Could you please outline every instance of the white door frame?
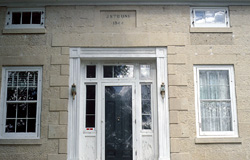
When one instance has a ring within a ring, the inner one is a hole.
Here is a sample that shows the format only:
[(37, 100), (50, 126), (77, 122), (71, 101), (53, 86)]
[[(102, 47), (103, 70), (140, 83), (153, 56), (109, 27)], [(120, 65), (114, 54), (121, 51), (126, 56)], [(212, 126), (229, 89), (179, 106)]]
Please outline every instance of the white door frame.
[[(68, 160), (79, 160), (79, 133), (80, 135), (79, 126), (79, 112), (80, 96), (77, 94), (74, 100), (71, 94), (71, 87), (73, 83), (76, 84), (76, 92), (80, 93), (80, 75), (80, 69), (81, 59), (88, 60), (146, 60), (156, 60), (157, 79), (157, 83), (156, 90), (157, 94), (158, 124), (158, 140), (159, 138), (158, 147), (159, 152), (158, 160), (170, 160), (170, 147), (169, 124), (169, 116), (168, 95), (167, 56), (167, 48), (70, 48), (70, 64), (69, 91), (68, 116)], [(161, 97), (160, 90), (162, 82), (166, 85), (165, 89), (166, 91), (165, 98)], [(100, 160), (101, 157), (97, 156), (97, 160)]]

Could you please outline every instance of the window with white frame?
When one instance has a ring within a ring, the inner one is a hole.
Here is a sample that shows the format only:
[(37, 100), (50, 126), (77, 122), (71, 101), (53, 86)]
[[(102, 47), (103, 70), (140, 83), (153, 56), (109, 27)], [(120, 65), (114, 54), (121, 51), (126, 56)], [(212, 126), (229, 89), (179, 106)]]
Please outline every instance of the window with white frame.
[(40, 137), (40, 122), (41, 102), (42, 68), (40, 67), (3, 67), (2, 80), (2, 93), (1, 97), (2, 101), (0, 110), (1, 116), (1, 138), (6, 139), (36, 139)]
[(238, 137), (237, 125), (236, 106), (235, 96), (234, 79), (234, 75), (233, 66), (226, 66), (223, 65), (219, 66), (194, 66), (195, 76), (196, 89), (197, 121), (197, 136), (200, 137), (218, 137), (222, 136), (233, 137)]
[(226, 7), (202, 7), (204, 8), (198, 7), (194, 7), (190, 9), (191, 13), (191, 27), (229, 27), (229, 17), (228, 8)]
[(7, 29), (15, 29), (32, 28), (44, 28), (45, 10), (44, 8), (9, 8), (7, 11), (5, 27)]

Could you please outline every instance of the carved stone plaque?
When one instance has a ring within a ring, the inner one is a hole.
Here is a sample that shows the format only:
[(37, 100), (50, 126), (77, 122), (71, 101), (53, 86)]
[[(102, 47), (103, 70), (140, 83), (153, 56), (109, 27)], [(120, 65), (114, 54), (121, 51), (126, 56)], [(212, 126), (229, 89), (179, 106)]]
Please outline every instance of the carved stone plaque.
[(105, 10), (101, 11), (102, 26), (105, 27), (109, 27), (128, 28), (135, 27), (136, 25), (136, 11), (132, 10), (126, 10), (116, 11)]

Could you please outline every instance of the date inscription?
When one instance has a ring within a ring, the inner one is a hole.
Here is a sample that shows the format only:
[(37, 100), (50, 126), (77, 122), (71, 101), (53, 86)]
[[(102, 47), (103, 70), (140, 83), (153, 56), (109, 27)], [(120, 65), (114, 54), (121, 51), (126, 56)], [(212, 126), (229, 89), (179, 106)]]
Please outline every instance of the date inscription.
[(108, 27), (123, 27), (121, 28), (128, 27), (135, 27), (135, 11), (101, 11), (102, 25)]

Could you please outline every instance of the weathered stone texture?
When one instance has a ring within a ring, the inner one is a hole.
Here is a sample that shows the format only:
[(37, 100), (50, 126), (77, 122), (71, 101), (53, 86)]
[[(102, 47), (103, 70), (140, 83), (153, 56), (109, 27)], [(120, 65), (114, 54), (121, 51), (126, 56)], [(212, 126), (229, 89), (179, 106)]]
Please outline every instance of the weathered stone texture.
[(59, 153), (67, 153), (67, 139), (59, 139)]
[(68, 86), (69, 82), (69, 76), (58, 76), (52, 75), (50, 78), (50, 86), (53, 86), (51, 87), (56, 86)]
[(60, 112), (60, 124), (67, 124), (68, 120), (68, 112)]
[(48, 138), (67, 138), (67, 125), (49, 125), (49, 133)]
[[(249, 70), (250, 66), (250, 6), (229, 6), (230, 20), (230, 28), (210, 29), (190, 29), (190, 6), (162, 6), (46, 6), (46, 33), (42, 34), (7, 34), (0, 32), (0, 72), (3, 66), (43, 66), (43, 94), (41, 118), (41, 145), (0, 145), (0, 159), (10, 159), (31, 160), (35, 159), (44, 160), (62, 160), (67, 159), (67, 132), (68, 114), (69, 82), (69, 51), (70, 47), (153, 47), (157, 46), (167, 47), (168, 75), (169, 106), (170, 112), (171, 160), (246, 160), (250, 159), (250, 128), (250, 109), (249, 105), (250, 85), (250, 74)], [(194, 75), (193, 66), (202, 64), (212, 65), (233, 65), (235, 73), (236, 95), (239, 135), (242, 140), (242, 144), (195, 144), (196, 131)], [(136, 11), (136, 24), (133, 26), (126, 26), (121, 29), (118, 27), (106, 27), (102, 24), (100, 10), (131, 10)], [(2, 31), (4, 26), (7, 7), (0, 7), (0, 30)]]
[(68, 100), (66, 99), (50, 99), (50, 111), (66, 111), (68, 107)]

